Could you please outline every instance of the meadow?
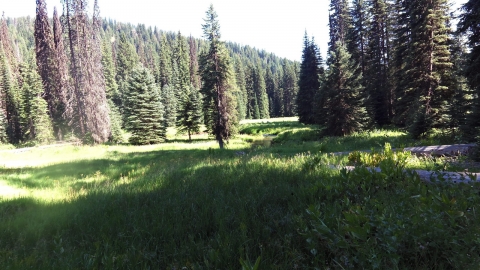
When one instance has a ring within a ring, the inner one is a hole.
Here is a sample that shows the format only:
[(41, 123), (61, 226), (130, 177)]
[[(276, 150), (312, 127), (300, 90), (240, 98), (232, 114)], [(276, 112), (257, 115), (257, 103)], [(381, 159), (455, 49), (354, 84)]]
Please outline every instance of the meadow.
[[(342, 138), (320, 137), (316, 127), (302, 125), (292, 118), (243, 122), (238, 135), (221, 151), (218, 144), (205, 134), (195, 135), (190, 143), (185, 135), (169, 133), (169, 143), (145, 146), (111, 145), (73, 146), (0, 152), (0, 269), (324, 269), (477, 269), (480, 264), (480, 218), (477, 214), (480, 203), (480, 183), (455, 185), (443, 180), (433, 185), (424, 183), (409, 168), (437, 169), (444, 160), (414, 157), (407, 153), (390, 151), (389, 147), (400, 149), (407, 146), (446, 143), (441, 135), (416, 142), (401, 130), (379, 130), (355, 134)], [(359, 165), (353, 172), (342, 168), (352, 162), (347, 155), (334, 155), (330, 152), (374, 150), (370, 155), (383, 172), (368, 171), (367, 164)]]

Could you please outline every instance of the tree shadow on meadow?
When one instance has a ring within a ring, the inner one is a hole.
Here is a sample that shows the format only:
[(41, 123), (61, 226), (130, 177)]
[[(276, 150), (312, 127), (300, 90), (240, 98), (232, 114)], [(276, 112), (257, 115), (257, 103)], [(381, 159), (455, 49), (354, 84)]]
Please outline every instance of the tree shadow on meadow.
[(193, 149), (191, 150), (161, 150), (145, 152), (121, 153), (114, 151), (103, 158), (60, 163), (52, 165), (37, 167), (11, 168), (0, 168), (0, 174), (5, 181), (11, 186), (19, 188), (53, 188), (59, 185), (67, 185), (71, 183), (73, 187), (79, 185), (74, 182), (82, 182), (82, 179), (90, 182), (94, 180), (115, 182), (137, 170), (145, 170), (146, 167), (154, 165), (156, 169), (164, 168), (170, 170), (185, 162), (193, 163), (210, 158), (223, 157), (234, 156), (233, 151), (229, 150), (224, 150), (221, 154), (219, 150), (203, 150)]
[[(164, 269), (178, 263), (180, 267), (190, 262), (222, 269), (238, 268), (238, 258), (256, 258), (263, 253), (272, 257), (280, 253), (285, 253), (285, 248), (291, 250), (291, 261), (298, 259), (298, 251), (303, 245), (303, 240), (296, 238), (293, 212), (303, 213), (306, 205), (313, 202), (311, 196), (300, 196), (303, 189), (312, 186), (315, 180), (303, 176), (302, 172), (287, 168), (280, 170), (266, 166), (247, 156), (237, 156), (235, 150), (197, 151), (182, 151), (159, 151), (126, 155), (115, 161), (106, 159), (58, 164), (39, 169), (30, 169), (32, 186), (36, 187), (35, 178), (76, 177), (81, 173), (91, 175), (99, 171), (115, 181), (119, 181), (120, 175), (133, 170), (142, 170), (137, 180), (120, 185), (117, 190), (105, 189), (92, 190), (71, 200), (49, 203), (43, 203), (30, 198), (20, 198), (0, 202), (0, 219), (7, 221), (0, 228), (5, 233), (2, 246), (29, 257), (42, 258), (39, 268), (48, 268), (54, 261), (57, 266), (88, 268), (90, 262), (97, 267), (131, 265), (154, 266)], [(121, 167), (122, 169), (108, 171), (105, 167)], [(34, 266), (26, 261), (19, 266)]]

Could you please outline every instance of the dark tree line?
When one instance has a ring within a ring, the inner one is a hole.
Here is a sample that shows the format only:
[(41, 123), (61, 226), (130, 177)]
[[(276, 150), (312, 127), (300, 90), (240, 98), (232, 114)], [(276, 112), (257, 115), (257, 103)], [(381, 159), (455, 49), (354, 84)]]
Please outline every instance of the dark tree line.
[[(478, 73), (477, 59), (479, 6), (476, 1), (470, 1), (464, 5), (458, 32), (453, 32), (451, 28), (452, 19), (449, 0), (353, 0), (330, 0), (330, 38), (325, 71), (323, 71), (322, 58), (318, 55), (315, 43), (306, 36), (300, 72), (299, 89), (297, 99), (297, 111), (301, 122), (308, 124), (319, 124), (326, 135), (342, 135), (371, 128), (392, 125), (406, 129), (415, 137), (421, 137), (436, 129), (450, 131), (453, 137), (463, 133), (464, 140), (471, 140), (477, 124), (478, 97), (476, 93)], [(471, 53), (462, 42), (461, 33), (468, 35)], [(469, 84), (465, 83), (467, 77)]]

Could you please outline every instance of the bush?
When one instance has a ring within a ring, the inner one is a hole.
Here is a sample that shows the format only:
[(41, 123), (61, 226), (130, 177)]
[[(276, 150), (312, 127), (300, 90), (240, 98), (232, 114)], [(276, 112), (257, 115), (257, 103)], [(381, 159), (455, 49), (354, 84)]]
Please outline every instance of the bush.
[(300, 225), (304, 228), (301, 232), (306, 242), (306, 248), (311, 257), (312, 265), (344, 269), (448, 269), (459, 268), (474, 269), (480, 264), (480, 257), (476, 248), (480, 243), (479, 221), (474, 210), (480, 202), (479, 183), (474, 186), (428, 185), (421, 181), (417, 175), (404, 168), (407, 153), (394, 153), (387, 144), (383, 153), (351, 154), (351, 159), (369, 166), (379, 166), (381, 171), (369, 169), (362, 165), (351, 171), (343, 169), (334, 181), (329, 181), (316, 204), (311, 205), (307, 210), (306, 221)]

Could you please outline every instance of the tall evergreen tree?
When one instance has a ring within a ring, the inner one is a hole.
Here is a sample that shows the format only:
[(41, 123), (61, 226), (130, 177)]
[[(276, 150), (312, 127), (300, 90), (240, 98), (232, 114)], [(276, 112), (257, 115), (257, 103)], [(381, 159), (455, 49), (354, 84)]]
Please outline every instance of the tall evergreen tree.
[(177, 110), (178, 106), (177, 105), (177, 97), (176, 97), (174, 88), (169, 86), (170, 85), (166, 85), (162, 87), (161, 96), (161, 100), (164, 107), (164, 113), (163, 117), (164, 125), (167, 127), (174, 127), (176, 126)]
[(190, 66), (190, 81), (194, 88), (196, 89), (200, 89), (201, 87), (201, 81), (198, 72), (199, 67), (198, 66), (198, 44), (196, 40), (191, 36), (188, 38), (190, 62), (189, 60)]
[(295, 65), (285, 60), (283, 66), (284, 72), (283, 70), (282, 90), (280, 94), (279, 101), (281, 100), (282, 116), (290, 117), (295, 115), (296, 109), (295, 103), (298, 91), (298, 82), (297, 78), (298, 78), (296, 70)]
[(161, 87), (164, 87), (166, 85), (172, 85), (172, 87), (174, 83), (172, 78), (173, 74), (171, 56), (172, 58), (172, 52), (166, 36), (164, 33), (161, 38), (160, 45), (160, 61), (159, 65), (160, 71), (160, 79)]
[(266, 119), (270, 118), (269, 109), (269, 103), (268, 96), (266, 90), (266, 85), (264, 77), (263, 69), (259, 63), (257, 63), (256, 72), (256, 76), (255, 87), (258, 104), (259, 110), (259, 115), (260, 119)]
[(163, 125), (163, 107), (160, 98), (158, 87), (153, 76), (148, 69), (139, 65), (132, 70), (127, 82), (125, 105), (128, 111), (127, 122), (128, 120), (127, 130), (133, 134), (129, 139), (129, 142), (136, 145), (154, 144), (159, 143), (164, 141), (166, 137), (165, 127)]
[(329, 65), (326, 73), (326, 77), (321, 90), (322, 93), (320, 105), (324, 107), (321, 108), (318, 123), (326, 128), (324, 131), (326, 135), (337, 136), (342, 136), (350, 134), (354, 132), (364, 130), (368, 124), (368, 117), (364, 103), (361, 81), (360, 69), (358, 65), (348, 52), (346, 46), (338, 42), (333, 51), (329, 51)]
[(41, 79), (34, 66), (30, 64), (24, 64), (21, 68), (22, 87), (21, 91), (23, 96), (22, 99), (23, 104), (22, 105), (21, 120), (23, 135), (23, 141), (28, 141), (43, 144), (51, 142), (54, 138), (53, 133), (53, 127), (48, 112), (48, 106), (46, 101), (42, 98), (42, 94), (44, 91)]
[(13, 68), (8, 59), (4, 49), (3, 44), (0, 44), (0, 90), (1, 94), (0, 95), (3, 99), (2, 106), (4, 106), (2, 109), (5, 114), (6, 126), (6, 133), (8, 137), (8, 141), (15, 144), (20, 142), (22, 138), (22, 132), (20, 123), (21, 105), (21, 97), (18, 82), (12, 70)]
[(128, 40), (125, 33), (121, 33), (118, 45), (116, 63), (116, 79), (119, 89), (119, 93), (118, 97), (112, 96), (112, 99), (119, 109), (124, 121), (126, 121), (126, 115), (128, 114), (124, 105), (125, 93), (127, 90), (127, 81), (131, 72), (140, 61), (140, 60), (136, 52), (135, 46)]
[(466, 139), (472, 141), (478, 136), (478, 127), (480, 127), (480, 63), (480, 1), (470, 0), (462, 6), (462, 13), (458, 27), (458, 32), (465, 33), (468, 35), (468, 44), (470, 48), (470, 52), (468, 55), (467, 65), (465, 74), (468, 80), (468, 83), (474, 94), (473, 108), (467, 120), (467, 124), (463, 128)]
[(393, 110), (392, 106), (393, 94), (393, 86), (391, 82), (392, 78), (390, 73), (391, 41), (389, 34), (391, 28), (387, 3), (385, 0), (373, 0), (370, 4), (370, 11), (371, 17), (368, 43), (366, 47), (365, 65), (363, 75), (365, 87), (365, 91), (368, 95), (369, 99), (367, 101), (369, 111), (375, 124), (382, 126), (390, 124), (393, 117)]
[(361, 83), (362, 79), (361, 70), (357, 59), (353, 58), (348, 51), (348, 43), (352, 41), (347, 38), (348, 31), (351, 27), (350, 22), (346, 15), (348, 14), (346, 1), (341, 0), (331, 0), (330, 30), (329, 53), (327, 61), (328, 68), (326, 74), (325, 79), (317, 97), (317, 122), (325, 128), (323, 132), (327, 135), (340, 136), (347, 135), (364, 129), (368, 123), (368, 118), (364, 103), (364, 89)]
[(315, 98), (320, 88), (320, 77), (324, 71), (321, 67), (321, 58), (319, 58), (319, 53), (317, 47), (313, 41), (309, 40), (307, 33), (305, 33), (304, 40), (304, 46), (302, 56), (302, 60), (300, 68), (300, 74), (298, 84), (298, 93), (296, 101), (297, 114), (301, 123), (308, 124), (315, 124)]
[(186, 39), (178, 32), (176, 39), (173, 57), (175, 69), (174, 76), (175, 74), (174, 80), (175, 82), (174, 87), (177, 100), (177, 111), (182, 110), (182, 106), (189, 100), (190, 82), (190, 63), (189, 48)]
[(73, 120), (72, 124), (82, 139), (90, 142), (101, 143), (106, 142), (110, 136), (110, 121), (105, 89), (105, 82), (101, 62), (101, 40), (99, 35), (100, 23), (99, 10), (97, 0), (94, 3), (94, 10), (92, 18), (90, 19), (86, 10), (87, 4), (87, 0), (64, 0), (64, 22), (68, 33), (68, 37), (70, 53), (71, 73), (73, 81), (73, 91), (70, 98), (71, 104), (67, 111)]
[(223, 149), (225, 141), (228, 141), (231, 136), (235, 131), (237, 120), (236, 103), (233, 97), (235, 90), (236, 84), (232, 67), (230, 62), (230, 58), (225, 46), (220, 40), (220, 27), (217, 16), (212, 4), (206, 13), (205, 24), (202, 25), (205, 37), (209, 42), (209, 50), (201, 56), (200, 67), (201, 76), (203, 81), (202, 92), (204, 100), (203, 103), (206, 125), (210, 133), (215, 136), (220, 148)]
[[(43, 96), (48, 105), (48, 111), (51, 118), (53, 120), (54, 130), (56, 137), (61, 140), (66, 130), (66, 123), (64, 114), (67, 104), (66, 96), (68, 91), (67, 86), (68, 74), (65, 74), (66, 68), (66, 62), (64, 51), (63, 42), (62, 32), (57, 13), (55, 8), (53, 21), (54, 27), (54, 32), (53, 34), (49, 22), (45, 0), (37, 0), (37, 12), (35, 22), (35, 37), (37, 66), (42, 80), (44, 91)], [(60, 47), (57, 50), (57, 45)]]
[(245, 79), (245, 73), (244, 69), (243, 64), (240, 59), (235, 59), (235, 70), (237, 86), (238, 90), (237, 101), (237, 109), (239, 116), (239, 120), (242, 120), (247, 118), (247, 96), (248, 98)]
[(116, 77), (115, 68), (112, 56), (111, 46), (107, 40), (102, 41), (102, 62), (103, 70), (105, 81), (105, 88), (106, 94), (109, 110), (109, 115), (111, 122), (111, 135), (109, 140), (116, 143), (119, 143), (123, 141), (122, 133), (121, 129), (122, 125), (122, 117), (120, 111), (118, 107), (115, 103), (115, 100), (119, 100), (120, 96), (118, 90), (118, 86), (115, 77)]
[(447, 0), (423, 0), (406, 2), (404, 7), (408, 16), (407, 28), (400, 33), (408, 33), (406, 52), (408, 56), (404, 61), (404, 70), (400, 85), (396, 94), (399, 101), (396, 110), (400, 122), (404, 122), (414, 137), (422, 136), (436, 127), (445, 127), (446, 119), (447, 101), (452, 98), (452, 93), (447, 84), (450, 80), (452, 64), (450, 60), (450, 52), (448, 47), (450, 30), (447, 23), (449, 9)]
[(50, 67), (52, 71), (51, 72), (53, 82), (51, 85), (54, 99), (49, 106), (49, 114), (52, 120), (53, 127), (55, 136), (59, 139), (62, 140), (65, 133), (67, 133), (68, 123), (70, 120), (66, 114), (68, 103), (67, 99), (68, 93), (71, 93), (70, 76), (68, 68), (68, 59), (64, 44), (64, 36), (62, 24), (58, 15), (56, 7), (55, 6), (53, 16), (53, 53), (52, 58), (54, 64)]

